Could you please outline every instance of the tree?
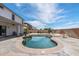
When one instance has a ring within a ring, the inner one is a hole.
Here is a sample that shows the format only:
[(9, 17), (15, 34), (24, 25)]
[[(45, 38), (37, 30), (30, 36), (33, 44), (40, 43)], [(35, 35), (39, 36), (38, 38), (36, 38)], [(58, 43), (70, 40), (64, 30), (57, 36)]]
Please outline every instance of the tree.
[(27, 26), (26, 28), (25, 26), (24, 31), (25, 37), (28, 32), (29, 34), (29, 30)]
[(52, 32), (51, 28), (48, 28), (48, 31), (49, 33)]

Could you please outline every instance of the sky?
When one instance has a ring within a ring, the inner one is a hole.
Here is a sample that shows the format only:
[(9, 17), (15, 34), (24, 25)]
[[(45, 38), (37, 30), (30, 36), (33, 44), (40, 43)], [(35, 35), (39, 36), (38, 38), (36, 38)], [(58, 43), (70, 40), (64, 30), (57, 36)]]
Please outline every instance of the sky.
[(4, 3), (5, 7), (6, 6), (14, 12), (20, 16), (25, 20), (23, 21), (30, 24), (38, 29), (50, 28), (53, 29), (64, 29), (75, 28), (79, 28), (79, 4), (77, 3)]

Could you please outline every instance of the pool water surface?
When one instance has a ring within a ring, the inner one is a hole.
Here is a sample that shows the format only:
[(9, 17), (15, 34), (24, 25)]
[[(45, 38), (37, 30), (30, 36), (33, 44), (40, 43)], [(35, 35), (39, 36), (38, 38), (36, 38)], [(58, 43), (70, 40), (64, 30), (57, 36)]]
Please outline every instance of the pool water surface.
[(24, 39), (22, 43), (23, 43), (24, 46), (31, 48), (37, 48), (41, 49), (46, 48), (51, 48), (57, 46), (57, 43), (50, 39), (50, 37), (44, 36), (32, 36), (28, 38), (26, 38)]

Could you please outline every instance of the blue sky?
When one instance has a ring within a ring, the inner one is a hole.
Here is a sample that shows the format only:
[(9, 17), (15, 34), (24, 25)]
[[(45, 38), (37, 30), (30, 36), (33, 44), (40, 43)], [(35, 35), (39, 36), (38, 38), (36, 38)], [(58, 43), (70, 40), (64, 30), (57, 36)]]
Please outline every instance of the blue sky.
[(79, 4), (77, 3), (72, 4), (74, 3), (58, 3), (60, 4), (56, 3), (58, 4), (54, 3), (50, 4), (52, 3), (47, 4), (49, 3), (41, 3), (43, 4), (39, 3), (35, 3), (37, 4), (31, 3), (25, 3), (27, 4), (23, 3), (25, 4), (21, 3), (13, 3), (15, 4), (9, 3), (8, 3), (3, 4), (13, 11), (23, 18), (25, 22), (30, 24), (35, 27), (39, 29), (42, 28), (42, 29), (45, 28), (60, 29), (62, 29), (67, 28), (65, 29), (72, 28), (79, 28)]

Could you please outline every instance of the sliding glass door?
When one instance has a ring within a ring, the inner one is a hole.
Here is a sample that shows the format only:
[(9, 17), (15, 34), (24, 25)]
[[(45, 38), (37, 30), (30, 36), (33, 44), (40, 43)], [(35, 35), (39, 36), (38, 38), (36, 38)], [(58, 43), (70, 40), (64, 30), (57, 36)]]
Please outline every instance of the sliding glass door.
[(2, 26), (0, 26), (0, 36), (2, 36)]
[(0, 36), (6, 36), (6, 26), (0, 26)]

